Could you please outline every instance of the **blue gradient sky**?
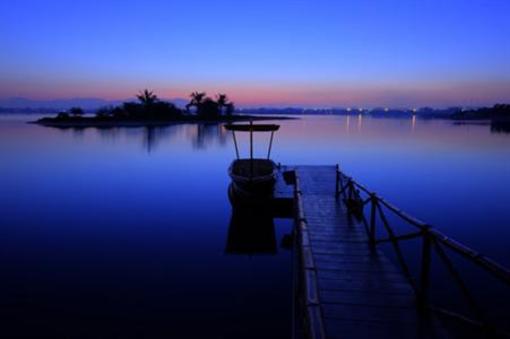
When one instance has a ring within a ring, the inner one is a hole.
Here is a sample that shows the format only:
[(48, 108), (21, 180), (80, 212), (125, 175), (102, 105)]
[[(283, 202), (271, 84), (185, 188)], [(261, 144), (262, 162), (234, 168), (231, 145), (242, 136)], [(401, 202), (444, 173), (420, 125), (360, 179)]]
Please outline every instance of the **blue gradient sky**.
[(227, 92), (239, 105), (304, 105), (308, 106), (355, 105), (364, 106), (483, 105), (510, 100), (510, 0), (450, 0), (420, 1), (396, 0), (360, 1), (282, 0), (237, 1), (229, 0), (207, 1), (178, 0), (168, 1), (24, 1), (0, 2), (0, 97), (22, 96), (36, 98), (96, 97), (119, 99), (130, 97), (141, 88), (148, 87), (167, 98), (187, 96), (190, 91)]

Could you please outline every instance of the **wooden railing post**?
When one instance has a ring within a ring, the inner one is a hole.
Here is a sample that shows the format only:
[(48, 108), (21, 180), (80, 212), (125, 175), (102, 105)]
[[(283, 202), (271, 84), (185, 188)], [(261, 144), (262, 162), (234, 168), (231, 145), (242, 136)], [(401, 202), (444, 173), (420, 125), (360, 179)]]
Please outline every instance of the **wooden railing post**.
[(349, 178), (348, 188), (349, 186), (348, 195), (348, 199), (354, 199), (354, 195), (355, 189), (354, 183), (352, 179), (353, 178)]
[(432, 243), (428, 229), (422, 231), (422, 244), (421, 265), (420, 282), (420, 286), (418, 298), (418, 305), (421, 310), (425, 310), (428, 300), (429, 288), (430, 280), (429, 275), (430, 277), (431, 251), (431, 247)]
[[(416, 307), (422, 312), (430, 310), (436, 312), (440, 312), (447, 316), (479, 326), (486, 331), (488, 337), (492, 337), (495, 329), (479, 306), (459, 273), (443, 248), (447, 248), (471, 262), (481, 267), (506, 284), (510, 286), (510, 270), (464, 245), (449, 238), (429, 225), (407, 214), (355, 181), (350, 177), (340, 172), (337, 164), (336, 183), (336, 195), (341, 193), (347, 208), (348, 212), (355, 215), (360, 214), (365, 230), (368, 234), (370, 248), (374, 250), (378, 243), (392, 242), (393, 248), (402, 270), (416, 296)], [(474, 313), (476, 320), (470, 319), (471, 317), (449, 310), (437, 307), (430, 302), (432, 251), (436, 252), (439, 260), (445, 265), (447, 270), (459, 288), (464, 298)], [(422, 236), (421, 263), (418, 282), (409, 269), (399, 245), (400, 240), (415, 239)], [(383, 211), (383, 206), (407, 223), (419, 229), (418, 232), (396, 235)], [(387, 232), (388, 238), (377, 239), (376, 235), (377, 219), (376, 213), (379, 213), (379, 223)], [(367, 221), (363, 212), (363, 207), (371, 202), (370, 222)], [(361, 200), (360, 191), (368, 195), (367, 199)]]
[(436, 242), (434, 242), (434, 247), (439, 257), (443, 262), (453, 279), (457, 284), (469, 306), (470, 306), (476, 317), (483, 325), (486, 325), (483, 312), (482, 311), (477, 304), (474, 298), (471, 294), (467, 286), (464, 282), (459, 273), (455, 268), (453, 264), (444, 251), (440, 245)]
[(376, 243), (376, 214), (377, 200), (377, 196), (373, 193), (371, 193), (370, 196), (371, 205), (370, 222), (370, 235), (369, 233), (370, 239), (369, 239), (371, 247), (375, 247)]
[(339, 166), (340, 165), (336, 164), (336, 175), (335, 192), (335, 197), (338, 198), (339, 194), (339, 183), (340, 177)]
[(379, 216), (392, 244), (398, 260), (399, 260), (402, 270), (405, 276), (409, 282), (414, 291), (416, 296), (418, 293), (418, 289), (416, 285), (415, 280), (412, 275), (404, 258), (404, 256), (401, 250), (397, 240), (394, 234), (394, 232), (389, 223), (382, 209), (380, 204), (376, 204), (379, 211)]

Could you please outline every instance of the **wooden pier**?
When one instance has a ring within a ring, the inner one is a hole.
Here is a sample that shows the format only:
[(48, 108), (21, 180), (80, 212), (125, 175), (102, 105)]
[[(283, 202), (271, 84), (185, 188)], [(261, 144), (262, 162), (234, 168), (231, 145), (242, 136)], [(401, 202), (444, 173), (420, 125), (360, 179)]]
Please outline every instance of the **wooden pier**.
[[(448, 247), (467, 257), (474, 252), (451, 241), (438, 232), (394, 207), (368, 190), (368, 198), (363, 200), (356, 183), (338, 171), (338, 166), (283, 166), (280, 171), (275, 190), (276, 200), (281, 201), (292, 197), (296, 226), (296, 246), (298, 267), (295, 286), (297, 305), (301, 311), (296, 322), (302, 325), (302, 333), (294, 337), (319, 338), (446, 338), (446, 333), (427, 301), (431, 248), (436, 249), (469, 300), (465, 286), (442, 248)], [(423, 237), (422, 263), (419, 287), (412, 279), (398, 244), (401, 240)], [(381, 208), (384, 204), (410, 224), (417, 227), (419, 231), (399, 236), (394, 234)], [(470, 258), (508, 284), (510, 277), (508, 270), (477, 254)], [(394, 264), (377, 247), (377, 243), (391, 242), (401, 265)], [(376, 239), (375, 232), (377, 210), (389, 236), (384, 239)], [(368, 222), (363, 213), (364, 205), (371, 205)], [(284, 171), (287, 177), (285, 181), (293, 184), (292, 193), (284, 186)], [(486, 323), (468, 320), (473, 324), (487, 330)], [(464, 320), (463, 316), (452, 312), (444, 312), (449, 315)], [(444, 310), (436, 308), (439, 313)]]
[[(276, 166), (270, 158), (274, 132), (279, 129), (278, 125), (255, 125), (251, 122), (245, 125), (226, 125), (227, 130), (232, 131), (237, 158), (231, 167), (232, 188), (237, 188), (238, 196), (229, 192), (232, 203), (240, 208), (256, 209), (254, 213), (263, 212), (271, 217), (294, 218), (294, 266), (293, 289), (295, 298), (294, 317), (294, 338), (445, 338), (443, 326), (452, 327), (445, 319), (461, 323), (463, 333), (454, 336), (477, 338), (510, 337), (510, 328), (500, 328), (498, 323), (489, 319), (474, 297), (450, 254), (479, 268), (510, 287), (510, 270), (483, 255), (452, 239), (425, 223), (407, 214), (340, 171), (339, 166)], [(431, 302), (430, 292), (431, 266), (438, 263), (446, 270), (465, 303), (464, 309), (457, 310)], [(271, 132), (267, 159), (253, 159), (253, 132)], [(401, 249), (400, 243), (415, 239), (420, 255), (417, 274), (410, 269), (409, 259)], [(250, 159), (240, 159), (235, 132), (250, 132)], [(378, 248), (380, 244), (390, 244), (394, 255), (390, 261)], [(246, 163), (250, 164), (249, 172), (241, 170)], [(393, 227), (392, 222), (398, 222), (399, 232)], [(271, 174), (266, 170), (270, 164)]]
[(336, 166), (300, 166), (295, 168), (297, 204), (301, 258), (306, 296), (304, 300), (308, 314), (310, 333), (312, 338), (402, 338), (435, 337), (437, 329), (430, 324), (430, 319), (422, 319), (417, 310), (413, 291), (403, 275), (380, 251), (371, 249), (365, 229), (354, 218), (349, 216), (345, 205), (336, 198), (335, 186)]

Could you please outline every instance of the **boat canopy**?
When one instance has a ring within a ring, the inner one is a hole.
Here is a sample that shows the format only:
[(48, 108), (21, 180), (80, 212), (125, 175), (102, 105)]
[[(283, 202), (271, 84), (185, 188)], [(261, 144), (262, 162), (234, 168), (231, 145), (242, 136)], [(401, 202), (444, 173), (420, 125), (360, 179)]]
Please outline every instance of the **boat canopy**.
[(224, 126), (227, 130), (231, 131), (248, 132), (271, 132), (276, 131), (278, 130), (280, 126), (275, 124), (228, 124)]
[(270, 157), (272, 145), (273, 144), (274, 132), (280, 128), (280, 125), (272, 124), (253, 124), (253, 121), (250, 120), (249, 124), (228, 124), (224, 125), (225, 129), (232, 132), (235, 148), (237, 159), (240, 159), (239, 150), (236, 137), (235, 132), (250, 132), (250, 159), (253, 159), (253, 132), (271, 132), (268, 150), (267, 155), (267, 159), (271, 158)]

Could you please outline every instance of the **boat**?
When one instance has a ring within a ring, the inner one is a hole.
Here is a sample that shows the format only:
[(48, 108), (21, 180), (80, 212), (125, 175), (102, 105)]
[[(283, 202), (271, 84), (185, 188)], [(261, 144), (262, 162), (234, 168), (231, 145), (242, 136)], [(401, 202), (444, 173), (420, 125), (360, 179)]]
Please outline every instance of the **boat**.
[[(227, 130), (232, 132), (236, 153), (236, 158), (231, 164), (228, 171), (230, 177), (232, 181), (229, 188), (229, 197), (232, 204), (239, 205), (255, 205), (270, 202), (273, 196), (274, 186), (276, 179), (278, 168), (274, 161), (270, 159), (271, 150), (275, 132), (281, 126), (274, 124), (254, 124), (251, 120), (249, 124), (228, 124), (224, 126)], [(253, 134), (257, 132), (271, 132), (269, 145), (267, 154), (267, 158), (254, 158), (253, 141)], [(236, 132), (245, 132), (250, 133), (250, 154), (249, 158), (241, 158), (239, 154), (239, 149), (236, 137)]]

